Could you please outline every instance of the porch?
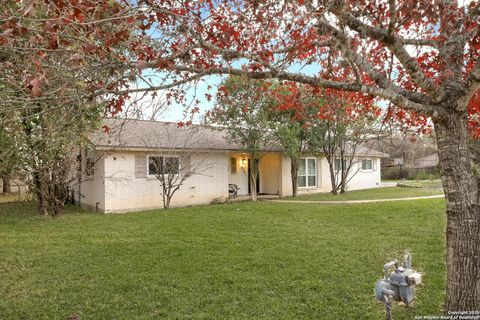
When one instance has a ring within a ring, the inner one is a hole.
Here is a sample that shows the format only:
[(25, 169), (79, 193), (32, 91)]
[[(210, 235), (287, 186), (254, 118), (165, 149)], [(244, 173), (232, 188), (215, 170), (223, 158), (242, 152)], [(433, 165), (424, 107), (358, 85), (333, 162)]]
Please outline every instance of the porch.
[[(282, 176), (282, 167), (281, 165), (282, 157), (280, 153), (271, 152), (262, 155), (259, 161), (259, 173), (257, 179), (257, 188), (259, 196), (264, 196), (279, 195)], [(252, 162), (248, 154), (244, 153), (229, 153), (228, 180), (229, 186), (235, 186), (236, 190), (236, 197), (240, 198), (244, 197), (249, 198), (252, 188), (250, 180), (250, 167), (252, 166)]]

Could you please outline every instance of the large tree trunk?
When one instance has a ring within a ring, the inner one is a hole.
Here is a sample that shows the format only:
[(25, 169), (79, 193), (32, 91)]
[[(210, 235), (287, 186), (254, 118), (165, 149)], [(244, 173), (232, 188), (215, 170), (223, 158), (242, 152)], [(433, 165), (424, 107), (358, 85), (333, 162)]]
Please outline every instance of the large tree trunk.
[(292, 189), (292, 193), (293, 197), (296, 197), (298, 193), (298, 159), (294, 157), (291, 157), (291, 171)]
[(469, 155), (467, 123), (466, 115), (457, 114), (453, 112), (448, 119), (435, 122), (435, 126), (443, 187), (445, 192), (447, 221), (446, 240), (447, 282), (446, 311), (480, 311), (480, 212), (478, 203), (479, 197), (476, 179), (473, 173)]
[(3, 182), (3, 193), (10, 193), (11, 191), (11, 187), (10, 174), (6, 173), (4, 173), (1, 177), (1, 178)]

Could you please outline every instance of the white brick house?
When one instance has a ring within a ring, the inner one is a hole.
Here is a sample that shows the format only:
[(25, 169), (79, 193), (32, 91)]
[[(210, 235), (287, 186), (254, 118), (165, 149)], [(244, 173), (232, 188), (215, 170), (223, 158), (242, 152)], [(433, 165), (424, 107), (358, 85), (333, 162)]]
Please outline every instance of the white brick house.
[[(105, 119), (105, 124), (110, 128), (110, 132), (92, 135), (91, 139), (92, 145), (89, 149), (81, 148), (81, 182), (75, 186), (74, 200), (83, 207), (101, 212), (123, 212), (159, 208), (163, 205), (159, 181), (149, 171), (149, 162), (154, 157), (164, 157), (165, 161), (175, 161), (180, 169), (208, 156), (209, 166), (201, 175), (195, 175), (186, 180), (184, 184), (174, 195), (171, 206), (184, 206), (209, 203), (228, 199), (229, 195), (228, 190), (229, 184), (238, 185), (238, 195), (249, 195), (248, 168), (250, 161), (247, 153), (240, 146), (229, 143), (224, 137), (222, 132), (197, 125), (194, 136), (187, 134), (191, 129), (164, 122), (114, 119)], [(292, 195), (292, 186), (290, 172), (290, 159), (284, 156), (279, 149), (272, 148), (264, 151), (259, 164), (259, 193), (286, 196)], [(329, 192), (331, 188), (328, 164), (324, 157), (308, 157), (301, 160), (298, 180), (299, 194), (308, 193)], [(357, 153), (357, 161), (353, 176), (348, 184), (348, 190), (374, 188), (380, 186), (380, 158), (388, 155), (377, 151), (361, 148)]]

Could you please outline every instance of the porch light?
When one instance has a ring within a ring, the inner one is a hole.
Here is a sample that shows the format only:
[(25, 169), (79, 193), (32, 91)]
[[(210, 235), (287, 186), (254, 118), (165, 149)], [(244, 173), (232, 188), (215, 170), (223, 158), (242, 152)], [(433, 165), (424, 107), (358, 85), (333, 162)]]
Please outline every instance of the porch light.
[(241, 160), (241, 168), (244, 169), (245, 169), (247, 160), (244, 158), (242, 159)]

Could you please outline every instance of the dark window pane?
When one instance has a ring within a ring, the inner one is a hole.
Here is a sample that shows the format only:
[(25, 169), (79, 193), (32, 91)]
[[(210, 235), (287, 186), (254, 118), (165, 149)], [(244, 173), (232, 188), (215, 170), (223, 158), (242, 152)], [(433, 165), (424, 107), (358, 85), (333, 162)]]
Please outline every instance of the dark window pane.
[(159, 156), (150, 156), (149, 159), (148, 174), (151, 175), (161, 174), (163, 171), (163, 157)]
[(308, 179), (308, 186), (313, 187), (311, 186), (316, 186), (316, 176), (309, 176)]
[(340, 159), (335, 159), (334, 164), (335, 170), (341, 170)]
[(165, 167), (164, 174), (178, 174), (179, 172), (179, 158), (177, 157), (165, 157)]
[(371, 159), (363, 159), (362, 162), (362, 169), (365, 170), (372, 170), (373, 168), (373, 164)]
[(299, 159), (298, 162), (298, 174), (299, 176), (304, 175), (306, 175), (306, 166), (305, 159)]
[(317, 174), (316, 173), (315, 159), (308, 159), (308, 174), (309, 176), (313, 176)]
[(304, 176), (298, 176), (298, 187), (306, 187), (306, 177)]

